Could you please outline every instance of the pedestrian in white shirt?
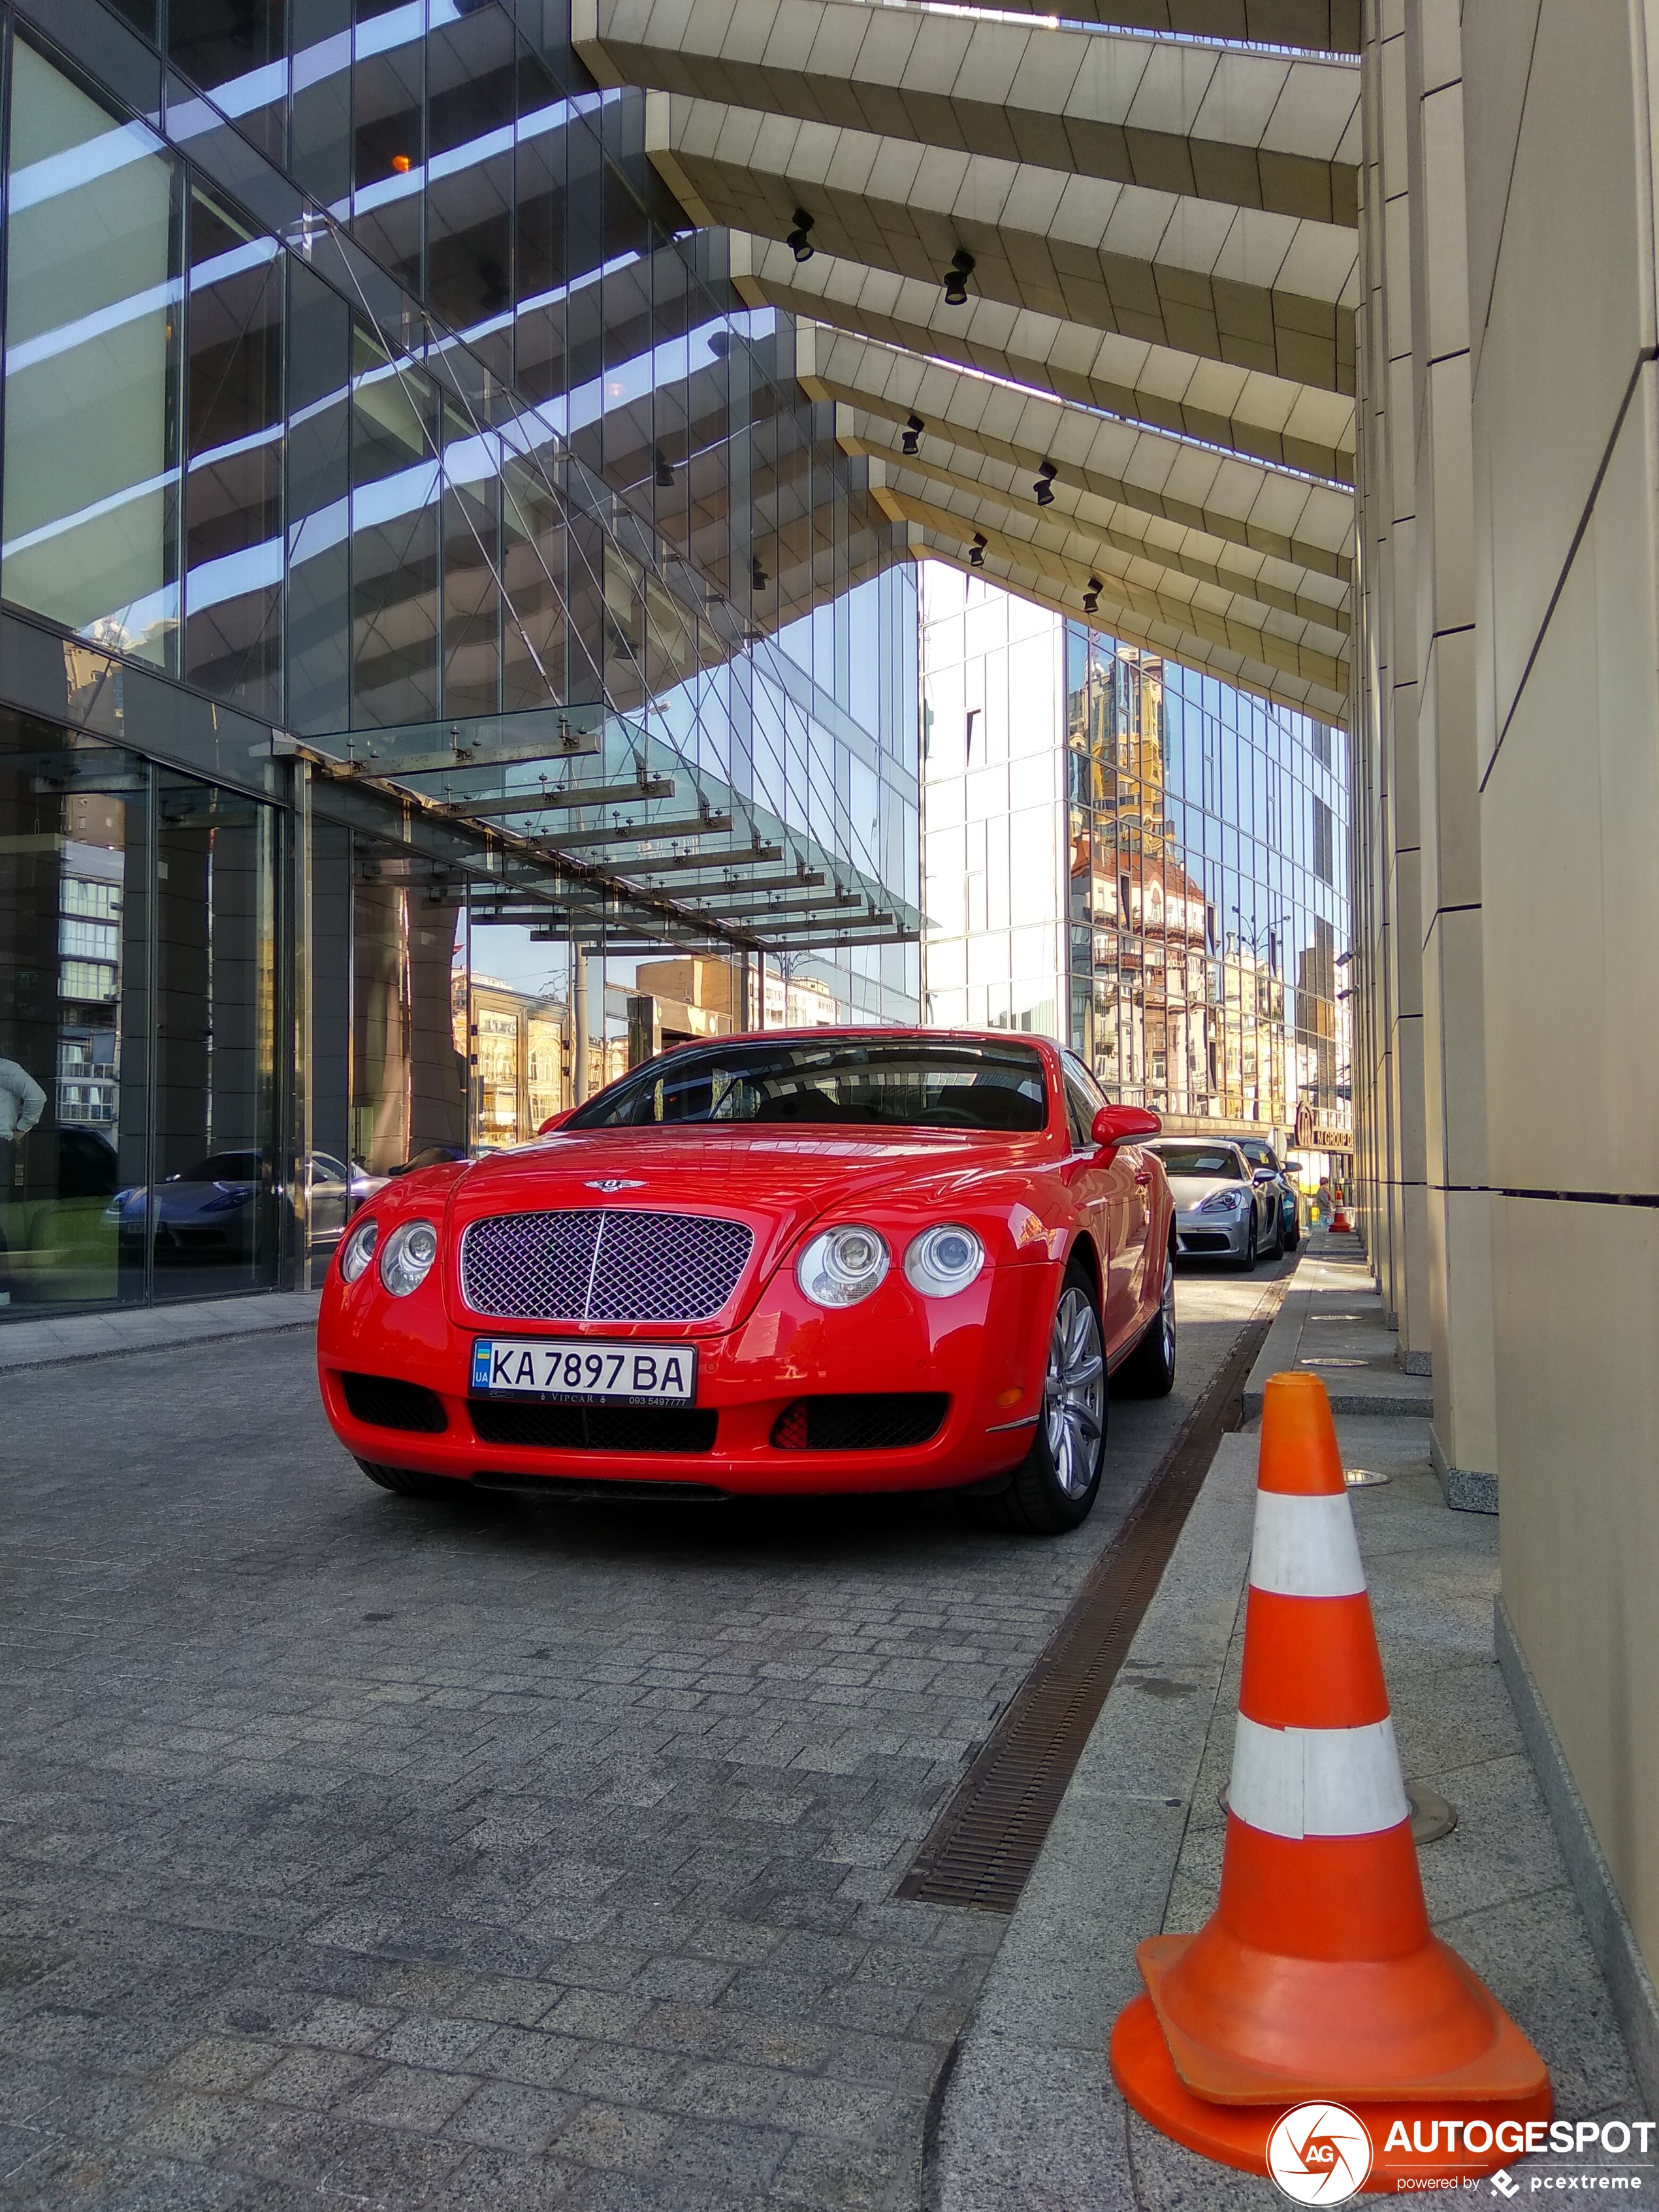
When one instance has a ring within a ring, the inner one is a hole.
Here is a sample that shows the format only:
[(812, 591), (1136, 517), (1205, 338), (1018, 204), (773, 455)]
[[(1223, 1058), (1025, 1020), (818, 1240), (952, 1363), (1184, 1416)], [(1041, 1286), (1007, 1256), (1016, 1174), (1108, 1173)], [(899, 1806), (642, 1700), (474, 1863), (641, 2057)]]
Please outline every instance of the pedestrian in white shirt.
[(10, 1198), (15, 1181), (15, 1140), (35, 1127), (46, 1104), (46, 1094), (19, 1062), (0, 1056), (0, 1201)]

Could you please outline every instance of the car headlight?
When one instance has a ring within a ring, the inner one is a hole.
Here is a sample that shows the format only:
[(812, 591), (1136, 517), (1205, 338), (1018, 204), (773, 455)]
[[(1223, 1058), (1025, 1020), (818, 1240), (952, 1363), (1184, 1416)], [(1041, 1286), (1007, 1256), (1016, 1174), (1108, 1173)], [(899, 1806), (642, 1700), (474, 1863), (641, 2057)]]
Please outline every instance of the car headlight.
[(888, 1272), (890, 1256), (885, 1240), (872, 1227), (849, 1224), (821, 1232), (804, 1249), (796, 1265), (796, 1279), (802, 1291), (811, 1302), (823, 1307), (848, 1307), (860, 1302), (876, 1290)]
[(904, 1273), (914, 1288), (925, 1296), (944, 1298), (964, 1289), (974, 1281), (983, 1266), (985, 1255), (981, 1241), (969, 1227), (946, 1223), (924, 1231), (912, 1242), (904, 1257)]
[(1196, 1210), (1200, 1212), (1234, 1212), (1240, 1210), (1249, 1202), (1249, 1194), (1242, 1188), (1232, 1188), (1214, 1193), (1202, 1201)]
[(424, 1281), (438, 1254), (438, 1235), (434, 1224), (422, 1219), (403, 1224), (391, 1233), (380, 1256), (380, 1274), (383, 1285), (392, 1296), (404, 1297), (411, 1294)]
[(354, 1283), (367, 1271), (374, 1255), (380, 1238), (380, 1223), (371, 1217), (358, 1224), (348, 1235), (341, 1249), (339, 1265), (340, 1278), (347, 1284)]

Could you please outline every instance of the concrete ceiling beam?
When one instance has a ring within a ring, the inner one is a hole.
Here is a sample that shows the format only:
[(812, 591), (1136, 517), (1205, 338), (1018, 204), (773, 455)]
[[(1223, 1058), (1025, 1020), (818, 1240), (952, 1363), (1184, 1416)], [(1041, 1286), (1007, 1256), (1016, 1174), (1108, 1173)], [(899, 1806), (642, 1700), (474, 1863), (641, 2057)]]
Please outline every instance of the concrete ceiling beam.
[(1350, 63), (1211, 46), (912, 8), (876, 8), (851, 0), (573, 0), (571, 43), (601, 85), (629, 85), (938, 149), (1357, 228), (1359, 72)]
[(1334, 392), (1353, 392), (1358, 235), (1334, 224), (1078, 175), (1030, 162), (981, 155), (666, 93), (647, 94), (647, 151), (693, 222), (787, 240), (803, 210), (813, 216), (812, 241), (836, 256), (943, 285), (955, 255), (971, 255), (970, 295)]
[(820, 325), (801, 325), (797, 331), (797, 374), (809, 395), (884, 418), (902, 429), (913, 414), (954, 444), (980, 452), (1034, 476), (1046, 461), (1054, 465), (1058, 479), (1107, 501), (1183, 526), (1346, 583), (1351, 576), (1354, 525), (1353, 498), (1345, 491), (1118, 422)]
[[(1005, 516), (1002, 528), (993, 527), (994, 515), (965, 514), (889, 485), (885, 493), (902, 517), (939, 542), (954, 540), (957, 559), (966, 561), (977, 532), (988, 540), (985, 549), (1047, 578), (1067, 599), (1066, 612), (1079, 616), (1084, 593), (1097, 578), (1101, 604), (1131, 611), (1142, 621), (1157, 623), (1164, 635), (1242, 653), (1264, 668), (1318, 684), (1334, 696), (1347, 688), (1346, 641), (1325, 630), (1267, 611), (1229, 593), (1192, 584), (1168, 571), (1151, 570), (1100, 553), (1091, 538), (1056, 526), (1008, 527), (1020, 518)], [(1176, 657), (1189, 658), (1183, 647), (1170, 646)], [(1103, 616), (1097, 626), (1111, 627)]]
[(1051, 507), (1036, 503), (1032, 479), (981, 454), (929, 438), (927, 453), (909, 458), (900, 452), (896, 428), (881, 418), (857, 415), (843, 442), (870, 457), (872, 492), (888, 487), (945, 505), (965, 516), (989, 515), (1006, 534), (1017, 536), (1059, 528), (1071, 533), (1079, 544), (1094, 547), (1091, 565), (1121, 570), (1127, 562), (1146, 578), (1167, 569), (1187, 580), (1330, 632), (1334, 650), (1351, 626), (1346, 588), (1330, 580), (1177, 526), (1170, 525), (1057, 483)]
[(821, 252), (798, 264), (787, 246), (739, 231), (730, 237), (731, 277), (745, 301), (827, 324), (926, 356), (932, 356), (1176, 434), (1349, 485), (1354, 478), (1353, 403), (1351, 398), (980, 297), (961, 308), (946, 307), (938, 281), (913, 279)]

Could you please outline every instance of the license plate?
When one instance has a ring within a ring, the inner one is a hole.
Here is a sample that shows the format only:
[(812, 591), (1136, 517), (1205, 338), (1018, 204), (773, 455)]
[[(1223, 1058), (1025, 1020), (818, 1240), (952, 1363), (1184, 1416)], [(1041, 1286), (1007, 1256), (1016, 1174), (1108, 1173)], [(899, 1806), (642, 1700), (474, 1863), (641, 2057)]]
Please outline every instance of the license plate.
[(471, 1377), (472, 1391), (569, 1399), (686, 1404), (695, 1399), (696, 1352), (689, 1346), (563, 1340), (475, 1339)]

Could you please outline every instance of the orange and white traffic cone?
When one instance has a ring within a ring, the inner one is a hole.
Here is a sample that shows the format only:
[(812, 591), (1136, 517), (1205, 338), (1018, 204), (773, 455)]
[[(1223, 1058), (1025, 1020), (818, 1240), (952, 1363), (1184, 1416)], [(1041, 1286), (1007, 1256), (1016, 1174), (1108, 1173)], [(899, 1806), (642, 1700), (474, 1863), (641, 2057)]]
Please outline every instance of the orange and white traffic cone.
[(1137, 1950), (1146, 1991), (1120, 2016), (1110, 2043), (1113, 2072), (1129, 2104), (1165, 2134), (1220, 2161), (1266, 2173), (1267, 2138), (1285, 2108), (1322, 2099), (1353, 2108), (1372, 2137), (1371, 2188), (1392, 2188), (1399, 2179), (1490, 2172), (1521, 2148), (1523, 2124), (1551, 2115), (1549, 2077), (1537, 2052), (1468, 1966), (1430, 1932), (1376, 1641), (1328, 1396), (1317, 1377), (1291, 1373), (1267, 1383), (1240, 1696), (1219, 1902), (1199, 1935), (1152, 1937)]

